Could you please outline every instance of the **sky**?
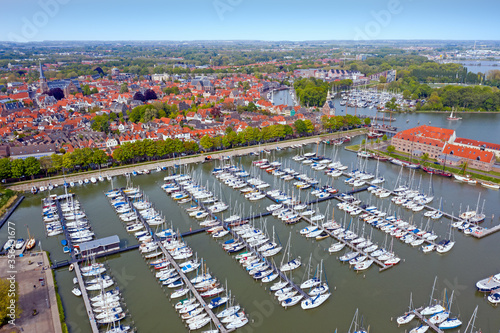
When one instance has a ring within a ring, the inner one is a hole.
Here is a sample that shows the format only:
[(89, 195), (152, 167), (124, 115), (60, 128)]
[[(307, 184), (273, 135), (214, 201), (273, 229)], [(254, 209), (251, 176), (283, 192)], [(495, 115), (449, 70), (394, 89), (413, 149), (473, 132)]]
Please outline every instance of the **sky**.
[(147, 1), (119, 0), (0, 0), (0, 40), (21, 42), (51, 40), (274, 40), (288, 40), (292, 41), (313, 40), (439, 39), (466, 40), (500, 40), (500, 34), (496, 20), (500, 9), (500, 1), (436, 0), (228, 0), (155, 0)]

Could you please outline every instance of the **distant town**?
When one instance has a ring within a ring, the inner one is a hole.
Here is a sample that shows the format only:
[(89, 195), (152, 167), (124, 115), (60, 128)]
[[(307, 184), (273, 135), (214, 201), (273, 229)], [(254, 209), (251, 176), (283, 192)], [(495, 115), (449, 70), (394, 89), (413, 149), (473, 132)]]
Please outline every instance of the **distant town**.
[[(45, 53), (36, 54), (19, 45), (10, 45), (2, 49), (4, 56), (0, 65), (0, 125), (2, 168), (1, 179), (19, 178), (66, 169), (67, 171), (117, 163), (185, 154), (347, 129), (370, 124), (370, 119), (363, 120), (340, 113), (333, 101), (339, 98), (341, 106), (377, 108), (380, 112), (423, 111), (500, 111), (499, 91), (494, 87), (500, 85), (500, 70), (490, 70), (485, 73), (473, 73), (457, 62), (461, 60), (494, 59), (500, 55), (498, 50), (466, 45), (458, 49), (443, 52), (434, 46), (403, 46), (389, 49), (379, 46), (352, 47), (332, 45), (326, 49), (311, 45), (292, 44), (270, 47), (264, 50), (262, 45), (247, 45), (234, 56), (234, 47), (220, 47), (220, 52), (209, 56), (197, 44), (180, 48), (176, 45), (155, 45), (163, 50), (156, 60), (146, 51), (145, 59), (137, 58), (137, 46), (103, 49), (102, 45), (82, 45), (76, 44), (64, 51), (48, 45)], [(169, 147), (164, 148), (148, 143), (152, 148), (132, 156), (124, 152), (124, 145), (144, 141), (155, 142), (170, 140)], [(10, 163), (17, 159), (24, 160), (30, 157), (39, 160), (25, 165)], [(71, 154), (84, 149), (91, 150), (83, 159)], [(118, 60), (125, 53), (135, 54), (130, 59)], [(471, 90), (476, 85), (486, 86), (480, 91)], [(207, 48), (214, 51), (218, 46), (207, 44)], [(53, 154), (69, 158), (50, 158)], [(465, 101), (467, 93), (473, 96)], [(330, 120), (339, 116), (339, 121)]]

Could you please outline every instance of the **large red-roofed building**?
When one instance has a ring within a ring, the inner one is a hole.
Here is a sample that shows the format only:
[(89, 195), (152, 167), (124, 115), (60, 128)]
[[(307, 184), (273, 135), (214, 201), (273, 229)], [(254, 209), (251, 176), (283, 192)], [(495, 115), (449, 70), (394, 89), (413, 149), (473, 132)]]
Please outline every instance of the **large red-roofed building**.
[(398, 151), (418, 156), (422, 154), (427, 153), (431, 159), (435, 159), (442, 163), (452, 166), (458, 166), (463, 162), (467, 162), (469, 167), (472, 168), (486, 171), (490, 171), (495, 161), (495, 155), (500, 156), (500, 145), (486, 142), (462, 138), (457, 138), (454, 130), (424, 125), (399, 132), (392, 138), (391, 143)]

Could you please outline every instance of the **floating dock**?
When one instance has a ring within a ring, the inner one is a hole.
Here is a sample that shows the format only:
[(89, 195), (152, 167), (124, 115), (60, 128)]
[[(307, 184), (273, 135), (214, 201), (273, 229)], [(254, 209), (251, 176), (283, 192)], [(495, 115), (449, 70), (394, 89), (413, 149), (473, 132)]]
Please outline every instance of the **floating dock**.
[[(273, 270), (274, 273), (278, 273), (281, 279), (287, 281), (291, 287), (293, 287), (298, 293), (304, 297), (304, 300), (311, 297), (306, 293), (297, 285), (289, 278), (278, 268), (253, 247), (248, 244), (245, 239), (236, 233), (233, 228), (229, 228), (227, 224), (223, 226), (229, 231), (233, 238), (244, 244), (246, 249), (251, 252), (258, 258), (261, 260), (265, 260), (270, 266)], [(204, 206), (202, 202), (197, 203), (207, 212), (209, 213), (211, 217), (217, 220), (217, 217), (212, 213)], [(183, 192), (184, 189), (182, 185), (176, 182), (175, 182)], [(196, 200), (192, 197), (191, 193), (188, 192), (191, 198), (196, 202)], [(265, 214), (261, 214), (257, 216), (260, 217)], [(264, 215), (270, 215), (270, 213)]]
[(125, 198), (127, 202), (138, 217), (138, 219), (143, 225), (148, 232), (148, 233), (152, 235), (153, 239), (158, 245), (167, 260), (169, 261), (179, 274), (186, 285), (194, 296), (199, 302), (203, 308), (212, 320), (212, 321), (220, 332), (225, 333), (231, 332), (234, 330), (229, 330), (224, 327), (217, 316), (215, 314), (208, 306), (206, 302), (195, 288), (188, 277), (184, 274), (182, 270), (166, 248), (163, 245), (144, 218), (140, 215), (138, 211), (135, 207), (131, 202), (127, 194), (121, 188), (120, 191), (121, 195)]
[(425, 317), (419, 312), (424, 308), (417, 308), (419, 309), (414, 309), (413, 312), (422, 322), (423, 324), (428, 326), (433, 330), (438, 333), (445, 333), (439, 327), (432, 323)]

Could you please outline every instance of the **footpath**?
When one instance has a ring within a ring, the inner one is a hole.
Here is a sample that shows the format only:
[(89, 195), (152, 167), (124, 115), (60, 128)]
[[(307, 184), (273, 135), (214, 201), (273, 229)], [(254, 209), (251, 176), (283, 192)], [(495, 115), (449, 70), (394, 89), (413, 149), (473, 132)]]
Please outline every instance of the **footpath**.
[[(92, 177), (105, 176), (117, 176), (134, 171), (141, 171), (145, 169), (151, 170), (160, 167), (172, 167), (178, 163), (186, 164), (203, 162), (206, 156), (211, 156), (213, 160), (226, 156), (233, 156), (246, 155), (252, 152), (259, 152), (264, 149), (287, 148), (295, 144), (306, 144), (315, 143), (322, 140), (331, 140), (347, 136), (353, 137), (366, 133), (366, 129), (358, 129), (350, 131), (339, 132), (297, 139), (252, 146), (196, 155), (181, 158), (139, 163), (126, 166), (86, 172), (66, 175), (65, 178), (67, 183), (73, 182), (76, 183), (80, 180), (90, 179)], [(42, 187), (46, 187), (50, 184), (64, 185), (64, 180), (63, 175), (58, 177), (46, 178), (33, 181), (25, 181), (7, 186), (12, 190), (26, 192), (30, 191), (32, 186)]]

